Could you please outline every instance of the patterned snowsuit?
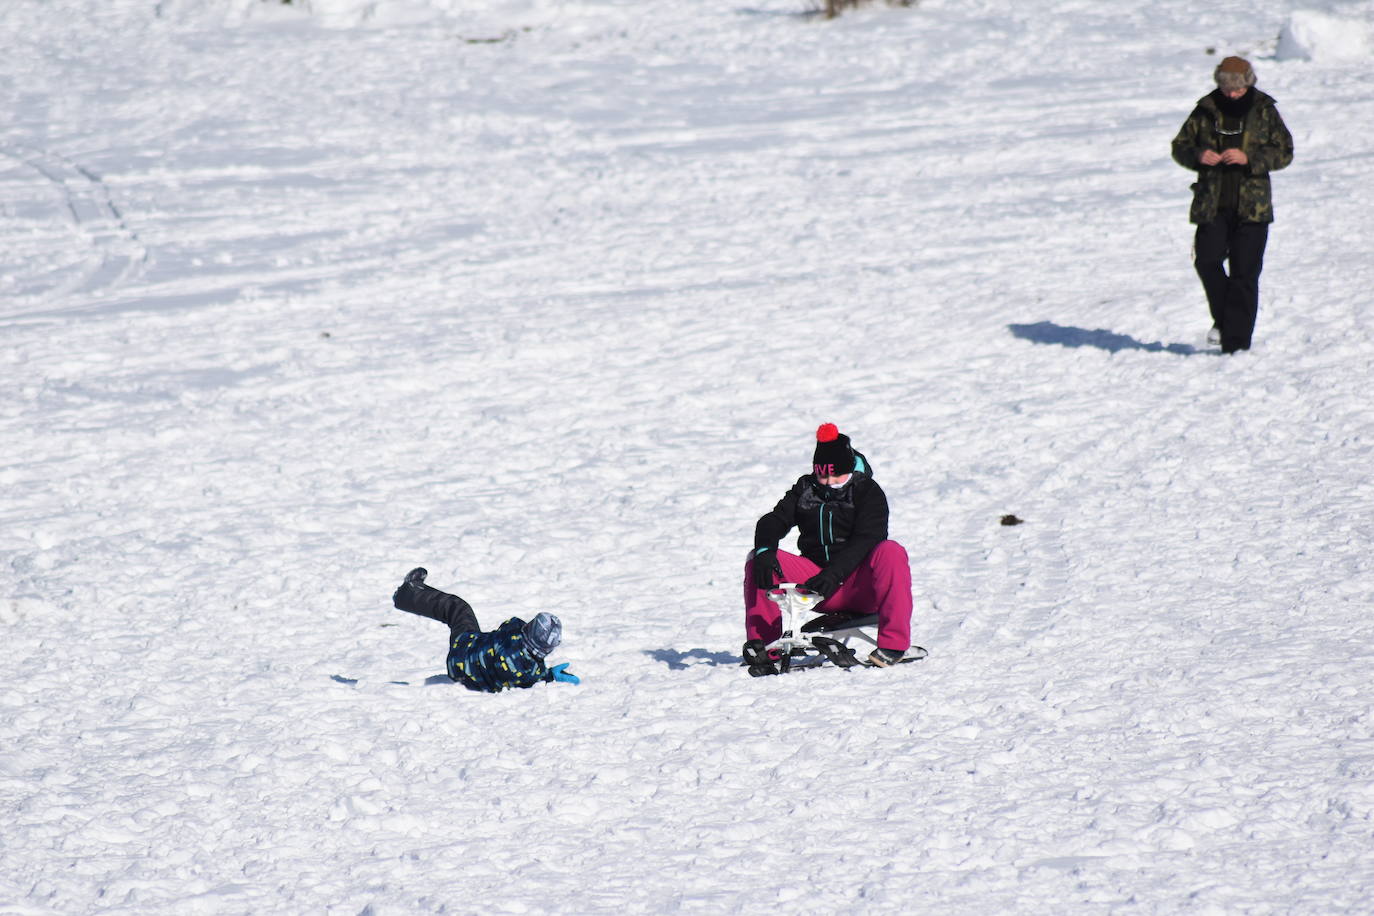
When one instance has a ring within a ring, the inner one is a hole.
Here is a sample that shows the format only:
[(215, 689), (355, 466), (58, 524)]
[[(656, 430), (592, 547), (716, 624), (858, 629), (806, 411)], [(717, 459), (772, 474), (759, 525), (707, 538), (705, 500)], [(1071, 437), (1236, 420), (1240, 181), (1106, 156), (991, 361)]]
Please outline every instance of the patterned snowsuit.
[(487, 692), (499, 692), (505, 689), (527, 687), (553, 679), (544, 661), (523, 648), (525, 620), (513, 616), (494, 631), (452, 632), (447, 664), (448, 676), (471, 689)]
[(517, 617), (510, 618), (494, 631), (483, 632), (471, 607), (464, 599), (422, 583), (408, 581), (399, 588), (393, 597), (394, 607), (447, 624), (450, 630), (447, 670), (449, 677), (471, 689), (486, 692), (499, 692), (506, 689), (527, 687), (554, 679), (544, 660), (526, 650), (525, 621)]

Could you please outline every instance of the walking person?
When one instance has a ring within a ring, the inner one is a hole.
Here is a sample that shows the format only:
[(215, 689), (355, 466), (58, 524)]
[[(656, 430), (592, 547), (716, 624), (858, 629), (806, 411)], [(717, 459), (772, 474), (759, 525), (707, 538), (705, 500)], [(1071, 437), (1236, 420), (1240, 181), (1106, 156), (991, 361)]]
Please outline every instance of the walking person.
[(1270, 173), (1289, 166), (1293, 157), (1293, 141), (1271, 97), (1255, 88), (1256, 75), (1249, 61), (1233, 56), (1223, 59), (1213, 73), (1217, 88), (1199, 100), (1172, 143), (1172, 158), (1182, 166), (1198, 173), (1189, 219), (1196, 226), (1194, 246), (1195, 268), (1205, 291), (1213, 323), (1208, 343), (1218, 343), (1226, 354), (1250, 348), (1258, 310), (1260, 273), (1273, 211)]

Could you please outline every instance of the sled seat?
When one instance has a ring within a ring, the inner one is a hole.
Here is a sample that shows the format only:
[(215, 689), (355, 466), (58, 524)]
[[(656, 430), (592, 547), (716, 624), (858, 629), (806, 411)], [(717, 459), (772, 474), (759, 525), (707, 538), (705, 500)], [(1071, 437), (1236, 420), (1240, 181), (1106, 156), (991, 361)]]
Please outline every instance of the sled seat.
[(856, 615), (839, 612), (820, 615), (804, 624), (801, 629), (802, 633), (813, 635), (834, 633), (844, 631), (878, 626), (879, 620), (879, 614)]

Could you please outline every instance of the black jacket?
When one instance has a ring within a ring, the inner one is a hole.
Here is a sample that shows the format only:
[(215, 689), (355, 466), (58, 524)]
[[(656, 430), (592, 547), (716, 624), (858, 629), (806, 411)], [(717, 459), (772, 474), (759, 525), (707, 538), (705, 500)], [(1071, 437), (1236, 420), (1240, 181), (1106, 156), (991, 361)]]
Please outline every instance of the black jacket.
[(844, 487), (836, 489), (820, 484), (812, 474), (801, 476), (772, 511), (761, 517), (756, 526), (754, 549), (766, 547), (776, 548), (783, 537), (795, 526), (799, 531), (797, 544), (798, 552), (822, 568), (835, 571), (843, 581), (854, 571), (876, 545), (888, 537), (889, 508), (884, 491), (870, 475), (867, 461), (859, 454), (859, 468)]

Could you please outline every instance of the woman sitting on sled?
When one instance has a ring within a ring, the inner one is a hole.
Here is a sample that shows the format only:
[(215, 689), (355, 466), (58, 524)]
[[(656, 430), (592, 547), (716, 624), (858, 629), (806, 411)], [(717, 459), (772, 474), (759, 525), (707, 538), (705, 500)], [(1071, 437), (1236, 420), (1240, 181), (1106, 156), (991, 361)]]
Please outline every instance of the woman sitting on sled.
[[(756, 525), (754, 548), (745, 569), (744, 588), (746, 641), (743, 653), (753, 675), (774, 673), (773, 661), (762, 649), (781, 635), (780, 610), (767, 594), (779, 581), (800, 583), (825, 599), (820, 609), (827, 613), (878, 614), (877, 648), (868, 656), (868, 665), (886, 667), (900, 662), (910, 647), (910, 620), (913, 606), (909, 562), (905, 548), (888, 538), (889, 511), (885, 494), (872, 476), (871, 466), (834, 424), (826, 423), (818, 429), (811, 473), (801, 476), (787, 493)], [(779, 549), (780, 540), (796, 527), (798, 555)]]

